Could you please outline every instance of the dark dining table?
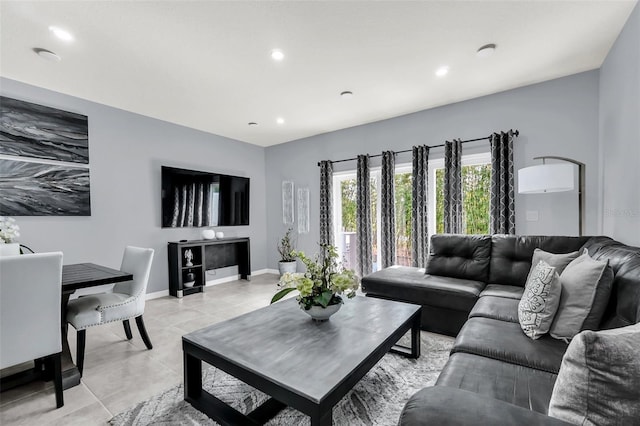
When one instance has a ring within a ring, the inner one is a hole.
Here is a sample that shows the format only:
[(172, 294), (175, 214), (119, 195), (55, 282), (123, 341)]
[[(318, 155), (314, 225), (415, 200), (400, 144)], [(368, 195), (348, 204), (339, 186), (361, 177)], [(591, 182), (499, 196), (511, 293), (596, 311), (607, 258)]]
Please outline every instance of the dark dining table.
[(67, 337), (68, 331), (68, 326), (66, 320), (67, 308), (67, 304), (71, 295), (78, 289), (86, 288), (132, 280), (133, 276), (132, 274), (92, 263), (80, 263), (76, 264), (63, 265), (62, 276), (62, 288), (61, 307), (62, 319), (61, 323), (62, 343), (62, 365), (63, 389), (67, 389), (79, 384), (81, 376), (79, 371), (73, 361), (70, 350)]

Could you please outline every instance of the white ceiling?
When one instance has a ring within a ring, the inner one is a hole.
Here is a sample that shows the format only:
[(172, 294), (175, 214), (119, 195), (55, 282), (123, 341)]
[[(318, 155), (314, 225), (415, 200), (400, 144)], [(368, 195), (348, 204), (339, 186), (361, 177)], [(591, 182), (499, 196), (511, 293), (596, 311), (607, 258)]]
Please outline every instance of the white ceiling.
[[(267, 146), (447, 104), (584, 71), (599, 68), (637, 1), (349, 1), (315, 1), (283, 2), (261, 1), (1, 1), (0, 75), (81, 98), (258, 145)], [(56, 39), (47, 28), (52, 25), (63, 27), (75, 35), (73, 43)], [(31, 50), (36, 47), (50, 49), (63, 58), (59, 63), (43, 60)], [(474, 52), (485, 43), (498, 44), (494, 56), (481, 60)], [(269, 57), (273, 48), (282, 49), (287, 57), (278, 64)], [(450, 73), (442, 79), (433, 74), (440, 65), (449, 65)], [(355, 95), (347, 101), (338, 95), (347, 89)], [(275, 124), (277, 116), (286, 119), (285, 125)], [(247, 126), (253, 120), (258, 126)]]

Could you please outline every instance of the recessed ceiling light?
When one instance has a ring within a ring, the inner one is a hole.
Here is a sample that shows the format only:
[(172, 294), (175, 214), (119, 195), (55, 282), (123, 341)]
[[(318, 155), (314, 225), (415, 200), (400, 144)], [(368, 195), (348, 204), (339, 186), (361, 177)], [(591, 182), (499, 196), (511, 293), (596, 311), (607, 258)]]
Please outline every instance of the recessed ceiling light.
[(46, 49), (40, 48), (33, 48), (33, 51), (41, 57), (45, 59), (53, 62), (57, 62), (61, 61), (61, 57), (56, 54), (53, 52)]
[(284, 118), (280, 117), (279, 116), (276, 120), (277, 124), (281, 125), (284, 124), (285, 121)]
[(249, 122), (248, 125), (251, 126), (256, 126), (259, 125), (255, 122)]
[(277, 49), (275, 49), (271, 51), (271, 56), (273, 60), (278, 61), (282, 61), (284, 58), (284, 54), (281, 50)]
[(353, 97), (353, 93), (350, 91), (344, 91), (340, 94), (342, 98), (349, 99)]
[(448, 74), (449, 70), (449, 67), (447, 66), (442, 66), (435, 71), (436, 76), (441, 77), (443, 77)]
[(493, 44), (487, 44), (481, 47), (477, 50), (477, 56), (483, 58), (489, 57), (490, 56), (495, 52), (496, 46), (496, 45), (492, 43)]
[(49, 29), (55, 36), (62, 40), (67, 41), (72, 41), (73, 39), (73, 35), (69, 32), (59, 27), (54, 26), (50, 26)]

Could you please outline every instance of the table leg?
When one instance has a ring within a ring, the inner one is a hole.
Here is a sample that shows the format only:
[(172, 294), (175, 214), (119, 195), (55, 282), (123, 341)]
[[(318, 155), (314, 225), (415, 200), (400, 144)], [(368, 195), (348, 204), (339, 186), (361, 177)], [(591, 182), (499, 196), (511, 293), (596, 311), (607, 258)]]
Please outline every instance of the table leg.
[(321, 413), (314, 416), (311, 416), (311, 426), (331, 426), (332, 424), (332, 409), (330, 408), (327, 412)]
[(411, 330), (411, 358), (420, 358), (421, 346), (420, 334), (421, 326), (421, 315), (416, 315), (413, 322)]
[(184, 353), (184, 386), (185, 400), (196, 399), (200, 398), (202, 394), (202, 361), (199, 359), (185, 352)]
[(409, 347), (396, 343), (390, 350), (390, 352), (402, 355), (406, 357), (413, 358), (419, 358), (421, 350), (420, 332), (421, 328), (421, 317), (419, 311), (414, 317), (412, 321), (410, 330), (411, 336), (410, 340), (411, 342)]
[(79, 385), (81, 377), (80, 373), (73, 361), (68, 342), (68, 325), (66, 321), (67, 308), (67, 304), (72, 293), (63, 293), (61, 300), (61, 330), (62, 352), (61, 356), (63, 389), (67, 389)]

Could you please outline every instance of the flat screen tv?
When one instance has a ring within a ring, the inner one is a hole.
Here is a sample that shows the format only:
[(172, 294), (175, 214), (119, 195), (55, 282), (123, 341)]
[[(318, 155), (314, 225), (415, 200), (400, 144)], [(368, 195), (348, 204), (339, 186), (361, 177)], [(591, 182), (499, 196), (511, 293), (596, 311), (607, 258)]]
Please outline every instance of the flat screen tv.
[(249, 225), (249, 200), (250, 178), (201, 171), (189, 170), (162, 166), (162, 227), (168, 228), (185, 227), (234, 226)]

